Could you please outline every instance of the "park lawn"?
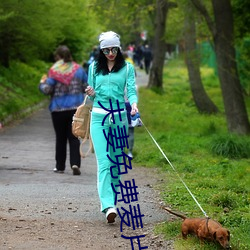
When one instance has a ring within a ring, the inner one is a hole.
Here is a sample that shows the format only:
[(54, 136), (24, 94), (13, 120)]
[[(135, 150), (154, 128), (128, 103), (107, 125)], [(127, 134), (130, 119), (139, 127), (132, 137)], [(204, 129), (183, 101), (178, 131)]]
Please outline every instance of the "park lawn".
[[(139, 93), (140, 99), (139, 108), (144, 127), (135, 128), (135, 147), (133, 164), (158, 169), (162, 177), (162, 181), (156, 187), (160, 192), (163, 202), (174, 210), (183, 212), (189, 217), (204, 217), (203, 213), (182, 183), (184, 181), (208, 216), (218, 221), (231, 232), (231, 241), (232, 249), (250, 249), (250, 241), (249, 237), (250, 227), (249, 200), (250, 144), (250, 137), (233, 135), (227, 132), (226, 120), (223, 111), (222, 97), (218, 79), (213, 70), (206, 67), (201, 68), (203, 83), (208, 94), (214, 103), (218, 106), (220, 113), (215, 115), (207, 115), (198, 113), (193, 101), (189, 85), (186, 67), (181, 59), (169, 61), (164, 70), (164, 93), (140, 87)], [(163, 234), (166, 239), (175, 239), (175, 248), (179, 250), (190, 249), (201, 249), (199, 241), (195, 238), (187, 243), (179, 238), (181, 219), (160, 224), (155, 228), (156, 233)], [(162, 154), (149, 135), (145, 128), (149, 130), (165, 154), (167, 159)], [(205, 244), (202, 249), (218, 249), (214, 244)], [(248, 110), (250, 106), (247, 99)]]

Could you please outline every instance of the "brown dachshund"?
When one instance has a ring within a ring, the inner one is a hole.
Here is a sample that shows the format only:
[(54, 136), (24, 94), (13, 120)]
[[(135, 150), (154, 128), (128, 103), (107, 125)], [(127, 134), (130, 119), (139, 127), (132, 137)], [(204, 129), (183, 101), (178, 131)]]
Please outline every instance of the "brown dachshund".
[(182, 233), (182, 237), (187, 240), (187, 235), (190, 234), (196, 235), (201, 241), (207, 240), (210, 241), (215, 241), (219, 243), (223, 248), (224, 249), (231, 249), (229, 242), (230, 238), (230, 233), (227, 229), (222, 227), (220, 223), (209, 218), (187, 218), (187, 217), (183, 215), (173, 211), (165, 207), (162, 208), (164, 209), (170, 213), (183, 219), (183, 222), (181, 228)]

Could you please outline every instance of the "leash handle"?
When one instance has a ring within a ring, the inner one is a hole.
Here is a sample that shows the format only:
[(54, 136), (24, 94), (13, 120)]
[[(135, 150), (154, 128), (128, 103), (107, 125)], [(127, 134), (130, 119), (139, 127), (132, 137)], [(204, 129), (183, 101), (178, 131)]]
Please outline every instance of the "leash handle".
[(176, 173), (180, 180), (183, 184), (189, 193), (200, 209), (205, 216), (205, 217), (209, 218), (208, 216), (199, 203), (188, 187), (182, 179), (173, 165), (163, 151), (152, 135), (149, 131), (145, 125), (142, 121), (141, 118), (139, 118), (141, 122), (150, 136), (153, 141), (160, 151), (169, 164)]

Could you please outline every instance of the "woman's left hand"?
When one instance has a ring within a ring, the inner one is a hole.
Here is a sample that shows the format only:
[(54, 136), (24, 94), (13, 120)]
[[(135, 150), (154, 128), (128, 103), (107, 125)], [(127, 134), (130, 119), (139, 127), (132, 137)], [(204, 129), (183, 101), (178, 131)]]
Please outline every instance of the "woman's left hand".
[(136, 114), (138, 111), (137, 104), (135, 103), (134, 102), (131, 106), (131, 114), (132, 116)]

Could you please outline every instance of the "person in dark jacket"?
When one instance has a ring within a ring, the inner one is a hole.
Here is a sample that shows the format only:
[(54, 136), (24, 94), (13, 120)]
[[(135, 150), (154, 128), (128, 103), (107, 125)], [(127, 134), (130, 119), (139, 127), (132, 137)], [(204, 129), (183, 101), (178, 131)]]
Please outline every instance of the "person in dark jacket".
[(153, 56), (152, 57), (152, 52), (148, 45), (146, 43), (145, 48), (143, 53), (144, 61), (144, 65), (146, 74), (150, 73), (149, 72), (149, 68), (150, 70), (151, 63)]

